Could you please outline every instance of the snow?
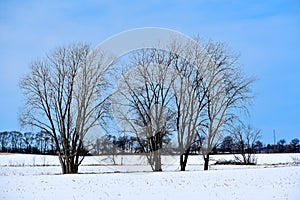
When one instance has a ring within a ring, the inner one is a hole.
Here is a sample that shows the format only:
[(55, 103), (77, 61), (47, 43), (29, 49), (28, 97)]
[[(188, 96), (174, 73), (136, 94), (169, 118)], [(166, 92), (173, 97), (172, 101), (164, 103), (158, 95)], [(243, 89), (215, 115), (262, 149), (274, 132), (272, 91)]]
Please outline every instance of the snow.
[(86, 157), (83, 164), (80, 168), (80, 174), (64, 175), (60, 174), (61, 170), (56, 156), (27, 155), (17, 154), (9, 154), (5, 155), (0, 155), (0, 199), (114, 199), (141, 199), (145, 200), (162, 199), (279, 199), (300, 199), (300, 166), (294, 163), (294, 157), (300, 157), (300, 154), (261, 154), (257, 155), (258, 165), (254, 166), (228, 166), (212, 165), (215, 161), (224, 159), (227, 160), (232, 159), (232, 155), (221, 155), (211, 156), (211, 163), (209, 171), (203, 171), (203, 162), (200, 156), (191, 156), (189, 159), (189, 164), (186, 172), (180, 172), (179, 170), (176, 156), (163, 156), (164, 172), (151, 172), (151, 168), (146, 163), (143, 156), (118, 156), (114, 158), (116, 165), (114, 165), (112, 156)]

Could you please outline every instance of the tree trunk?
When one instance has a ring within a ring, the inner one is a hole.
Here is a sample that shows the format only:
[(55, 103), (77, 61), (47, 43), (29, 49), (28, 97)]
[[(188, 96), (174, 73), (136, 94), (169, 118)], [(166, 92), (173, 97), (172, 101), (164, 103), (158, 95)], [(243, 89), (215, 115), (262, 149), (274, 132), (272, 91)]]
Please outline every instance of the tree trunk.
[(244, 142), (242, 142), (241, 145), (241, 152), (243, 159), (244, 164), (247, 164), (246, 154), (245, 149)]
[(61, 162), (62, 174), (66, 174), (66, 170), (67, 172), (66, 167), (66, 166), (63, 162), (62, 164)]
[(74, 159), (70, 158), (65, 158), (59, 157), (60, 162), (62, 170), (62, 174), (74, 174), (78, 173), (78, 165), (79, 167), (78, 163), (74, 162)]
[(208, 170), (209, 166), (209, 154), (205, 155), (204, 156), (204, 169), (205, 171)]
[(190, 146), (188, 149), (186, 149), (184, 153), (180, 155), (180, 163), (181, 171), (185, 171), (186, 167), (189, 154), (190, 150)]
[(184, 154), (181, 154), (180, 157), (180, 169), (181, 171), (185, 171), (184, 157)]
[(161, 159), (160, 150), (158, 150), (154, 152), (154, 171), (162, 171), (161, 164)]

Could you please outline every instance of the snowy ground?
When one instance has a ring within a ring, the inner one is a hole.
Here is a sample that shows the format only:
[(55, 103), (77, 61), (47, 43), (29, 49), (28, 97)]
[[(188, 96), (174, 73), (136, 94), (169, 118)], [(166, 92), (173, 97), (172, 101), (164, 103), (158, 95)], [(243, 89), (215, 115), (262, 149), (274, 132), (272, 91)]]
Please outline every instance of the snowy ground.
[(81, 174), (73, 175), (60, 175), (61, 171), (57, 157), (52, 156), (11, 154), (3, 155), (0, 155), (0, 199), (121, 199), (156, 199), (268, 199), (300, 199), (300, 166), (294, 163), (300, 158), (300, 154), (263, 154), (257, 155), (258, 166), (225, 166), (213, 165), (218, 160), (228, 160), (232, 159), (232, 155), (225, 155), (211, 156), (211, 160), (210, 171), (203, 171), (203, 162), (200, 156), (191, 156), (189, 159), (189, 164), (186, 172), (179, 172), (178, 163), (178, 158), (175, 156), (163, 156), (164, 172), (151, 173), (151, 168), (147, 165), (144, 157), (140, 156), (118, 156), (113, 158), (105, 156), (95, 157), (87, 157), (80, 169)]

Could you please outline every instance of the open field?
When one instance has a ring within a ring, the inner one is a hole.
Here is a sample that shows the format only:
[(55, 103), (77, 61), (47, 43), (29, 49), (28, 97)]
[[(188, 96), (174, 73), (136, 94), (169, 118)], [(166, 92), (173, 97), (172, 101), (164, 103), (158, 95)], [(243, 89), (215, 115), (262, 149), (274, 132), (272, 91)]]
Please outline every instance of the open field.
[(225, 165), (227, 166), (213, 165), (218, 160), (228, 160), (232, 159), (232, 155), (221, 155), (211, 156), (211, 160), (210, 171), (203, 171), (203, 162), (200, 156), (190, 156), (187, 172), (179, 172), (178, 156), (163, 156), (164, 172), (152, 172), (144, 157), (140, 156), (101, 156), (86, 157), (82, 166), (79, 168), (80, 174), (76, 175), (60, 175), (61, 172), (57, 156), (28, 155), (16, 154), (2, 154), (0, 157), (0, 199), (132, 199), (236, 199), (299, 199), (300, 195), (300, 166), (294, 162), (300, 159), (300, 154), (261, 154), (257, 155), (258, 166), (239, 166)]

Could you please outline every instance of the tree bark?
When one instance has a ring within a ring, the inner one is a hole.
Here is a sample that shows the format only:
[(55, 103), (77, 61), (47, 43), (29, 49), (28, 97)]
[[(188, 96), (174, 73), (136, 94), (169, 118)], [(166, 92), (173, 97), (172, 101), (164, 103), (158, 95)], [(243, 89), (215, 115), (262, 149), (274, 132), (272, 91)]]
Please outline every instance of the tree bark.
[(209, 169), (209, 154), (205, 155), (204, 156), (204, 169), (205, 171)]
[(181, 171), (185, 171), (186, 169), (187, 162), (190, 150), (190, 146), (188, 149), (186, 149), (184, 153), (180, 155), (180, 163)]
[(62, 174), (74, 174), (78, 173), (78, 169), (79, 165), (75, 160), (74, 158), (64, 158), (61, 156), (59, 156), (59, 158), (62, 170)]
[(161, 164), (161, 155), (159, 151), (161, 150), (158, 150), (154, 152), (154, 171), (162, 171)]

